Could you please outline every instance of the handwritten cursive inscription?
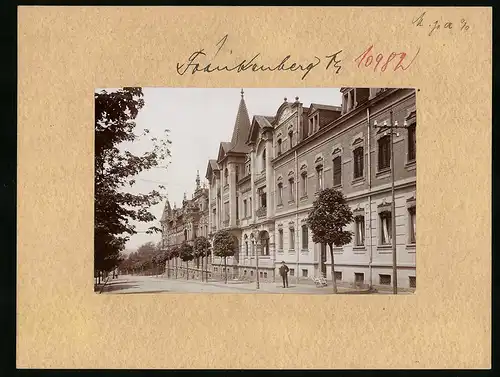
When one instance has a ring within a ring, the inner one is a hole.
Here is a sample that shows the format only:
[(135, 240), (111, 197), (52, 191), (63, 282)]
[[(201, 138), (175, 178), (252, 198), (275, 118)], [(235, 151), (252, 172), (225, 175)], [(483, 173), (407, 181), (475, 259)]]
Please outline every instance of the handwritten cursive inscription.
[(449, 32), (453, 30), (457, 30), (460, 32), (467, 32), (470, 27), (465, 19), (462, 18), (459, 23), (454, 23), (453, 21), (449, 20), (444, 21), (436, 20), (427, 25), (425, 20), (426, 16), (426, 12), (424, 12), (417, 17), (412, 20), (412, 24), (418, 27), (428, 27), (429, 31), (428, 36), (430, 36), (442, 28), (443, 30), (447, 30)]
[(405, 71), (410, 68), (420, 52), (420, 47), (418, 50), (412, 60), (406, 64), (405, 60), (408, 56), (406, 52), (397, 53), (391, 52), (388, 56), (381, 53), (378, 53), (374, 59), (373, 45), (371, 45), (360, 55), (354, 60), (357, 64), (357, 68), (367, 68), (371, 67), (375, 73), (377, 69), (381, 72), (385, 72), (388, 68), (393, 71), (397, 71), (399, 69)]
[[(182, 76), (187, 73), (194, 74), (198, 72), (211, 73), (216, 71), (221, 72), (235, 72), (240, 73), (249, 70), (253, 72), (276, 71), (288, 71), (293, 72), (298, 71), (302, 73), (301, 79), (304, 80), (310, 72), (322, 63), (322, 59), (315, 55), (311, 61), (301, 62), (294, 62), (291, 55), (287, 55), (274, 64), (262, 63), (262, 57), (260, 53), (255, 54), (250, 58), (240, 60), (233, 64), (214, 63), (213, 61), (219, 54), (224, 47), (228, 38), (227, 34), (215, 45), (218, 49), (210, 58), (203, 48), (193, 52), (184, 63), (177, 63), (176, 68), (177, 73)], [(326, 63), (325, 70), (331, 69), (337, 75), (342, 69), (340, 57), (341, 50), (324, 57)], [(232, 55), (232, 50), (229, 50), (229, 55)]]

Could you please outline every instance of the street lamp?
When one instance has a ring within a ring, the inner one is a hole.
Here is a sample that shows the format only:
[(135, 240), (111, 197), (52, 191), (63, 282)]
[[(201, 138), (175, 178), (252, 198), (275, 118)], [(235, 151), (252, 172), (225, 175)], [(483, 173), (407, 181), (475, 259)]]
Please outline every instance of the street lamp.
[(395, 211), (395, 189), (394, 185), (395, 181), (395, 172), (394, 155), (393, 138), (395, 130), (408, 128), (407, 122), (405, 120), (403, 126), (398, 126), (398, 122), (396, 121), (393, 122), (393, 112), (391, 109), (390, 114), (390, 125), (387, 125), (387, 121), (384, 121), (383, 126), (378, 126), (377, 122), (375, 119), (373, 126), (384, 131), (389, 131), (390, 135), (390, 148), (391, 186), (391, 194), (392, 198), (391, 209), (391, 229), (392, 246), (393, 268), (393, 293), (397, 295), (397, 266), (396, 243), (396, 227), (395, 220), (396, 216)]

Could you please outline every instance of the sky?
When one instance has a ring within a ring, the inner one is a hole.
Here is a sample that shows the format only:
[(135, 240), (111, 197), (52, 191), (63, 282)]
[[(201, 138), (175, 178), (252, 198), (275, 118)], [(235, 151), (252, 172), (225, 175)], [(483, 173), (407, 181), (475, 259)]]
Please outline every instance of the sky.
[[(230, 141), (241, 96), (241, 88), (222, 89), (176, 88), (143, 88), (145, 105), (140, 111), (136, 119), (136, 135), (144, 129), (150, 130), (149, 138), (143, 138), (133, 143), (123, 144), (120, 149), (139, 154), (151, 148), (150, 137), (165, 138), (165, 129), (169, 129), (168, 138), (172, 143), (170, 147), (171, 156), (167, 165), (142, 172), (136, 178), (136, 184), (126, 191), (137, 193), (145, 193), (155, 189), (167, 195), (171, 205), (180, 207), (185, 193), (190, 199), (195, 187), (196, 174), (199, 169), (201, 181), (206, 183), (205, 174), (209, 159), (217, 159), (220, 141)], [(286, 97), (289, 102), (294, 102), (296, 96), (307, 107), (312, 103), (340, 106), (341, 98), (339, 88), (243, 88), (245, 101), (251, 120), (254, 115), (266, 115), (273, 116)], [(151, 224), (136, 223), (138, 234), (131, 236), (126, 246), (126, 253), (134, 251), (141, 245), (150, 241), (157, 243), (161, 238), (160, 234), (150, 235), (142, 232), (152, 225), (158, 226), (165, 202), (150, 208), (157, 221)], [(166, 186), (166, 190), (159, 190), (158, 185)]]

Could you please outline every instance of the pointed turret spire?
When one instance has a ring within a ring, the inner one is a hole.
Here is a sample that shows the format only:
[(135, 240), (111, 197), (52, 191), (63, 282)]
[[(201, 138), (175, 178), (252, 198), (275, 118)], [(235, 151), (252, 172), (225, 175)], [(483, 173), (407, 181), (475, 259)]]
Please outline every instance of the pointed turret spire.
[(249, 116), (244, 97), (244, 92), (241, 88), (241, 98), (237, 113), (234, 127), (231, 142), (230, 150), (234, 152), (245, 153), (249, 150), (246, 144), (245, 144), (251, 125)]

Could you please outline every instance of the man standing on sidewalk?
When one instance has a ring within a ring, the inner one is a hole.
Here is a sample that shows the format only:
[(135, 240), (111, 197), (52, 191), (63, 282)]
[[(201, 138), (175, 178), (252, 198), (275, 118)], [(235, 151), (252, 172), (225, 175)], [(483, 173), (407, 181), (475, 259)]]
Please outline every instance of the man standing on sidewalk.
[(279, 270), (281, 277), (282, 275), (283, 283), (283, 288), (288, 288), (288, 275), (289, 269), (287, 265), (286, 265), (284, 261), (282, 261), (282, 265)]

